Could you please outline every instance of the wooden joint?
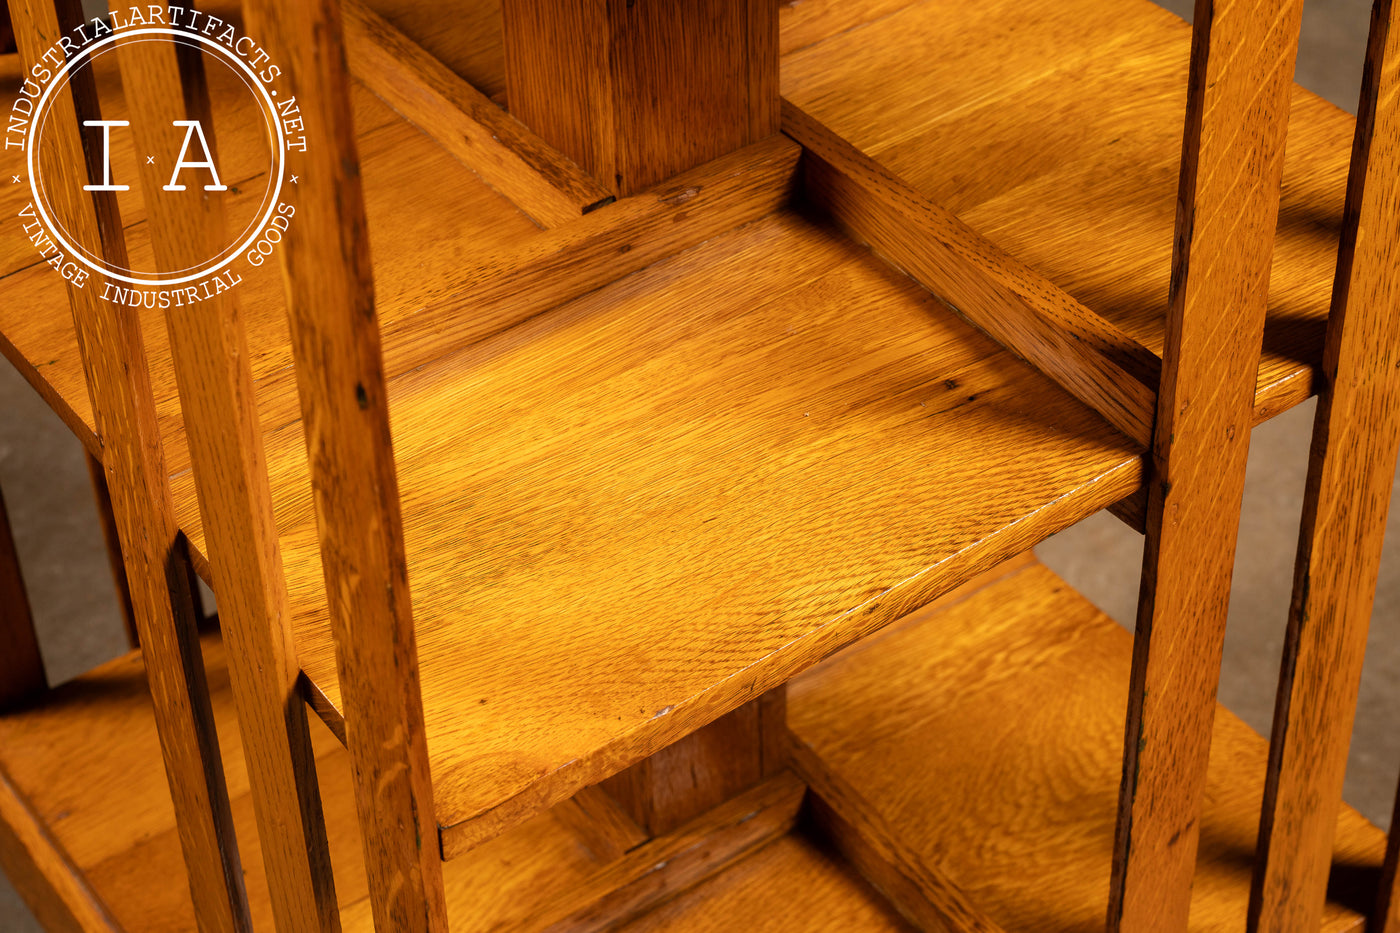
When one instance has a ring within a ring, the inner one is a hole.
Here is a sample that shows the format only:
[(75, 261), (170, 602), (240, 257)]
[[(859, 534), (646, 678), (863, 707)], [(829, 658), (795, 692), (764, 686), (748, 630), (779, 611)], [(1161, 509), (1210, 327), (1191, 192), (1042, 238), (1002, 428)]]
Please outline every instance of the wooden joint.
[(540, 908), (519, 928), (557, 933), (586, 933), (612, 929), (717, 874), (736, 860), (787, 833), (795, 822), (807, 788), (792, 772), (783, 772), (669, 832), (639, 846), (599, 870), (585, 883)]
[(1006, 253), (792, 103), (783, 100), (783, 132), (804, 146), (804, 194), (843, 230), (934, 294), (963, 318), (1056, 383), (1145, 448), (1151, 441), (1161, 363), (1158, 357), (1127, 334)]
[(952, 933), (1002, 933), (1002, 928), (976, 906), (954, 881), (936, 867), (927, 864), (902, 843), (876, 809), (839, 776), (826, 767), (811, 747), (794, 736), (789, 746), (794, 769), (810, 788), (803, 816), (806, 827), (830, 844), (903, 916), (919, 929)]
[(488, 184), (543, 227), (552, 227), (572, 221), (613, 200), (613, 196), (565, 155), (545, 142), (359, 0), (349, 0), (342, 4), (348, 62), (355, 77), (482, 178)]
[(789, 203), (795, 189), (800, 147), (783, 137), (776, 136), (699, 167), (639, 195), (609, 204), (563, 227), (544, 232), (522, 249), (491, 257), (470, 269), (447, 290), (450, 296), (426, 310), (431, 326), (419, 317), (384, 322), (383, 340), (404, 355), (399, 367), (410, 368), (485, 339), (713, 237), (769, 214)]

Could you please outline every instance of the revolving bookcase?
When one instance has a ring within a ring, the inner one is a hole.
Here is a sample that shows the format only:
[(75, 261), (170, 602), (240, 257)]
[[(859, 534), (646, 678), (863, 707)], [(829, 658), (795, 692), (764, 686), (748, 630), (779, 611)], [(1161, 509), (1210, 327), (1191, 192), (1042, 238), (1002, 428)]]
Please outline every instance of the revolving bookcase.
[[(1357, 119), (1291, 84), (1302, 0), (1200, 2), (1193, 27), (1143, 0), (1045, 2), (493, 0), (253, 0), (199, 7), (277, 61), (281, 144), (249, 131), (248, 86), (169, 42), (121, 41), (126, 8), (112, 10), (113, 50), (54, 92), (43, 164), (56, 223), (96, 262), (192, 269), (278, 180), (276, 240), (237, 259), (237, 286), (173, 307), (101, 278), (73, 287), (23, 233), (31, 186), (0, 186), (0, 347), (101, 464), (140, 648), (72, 682), (46, 690), (11, 550), (0, 550), (6, 712), (0, 718), (0, 861), (48, 927), (83, 930), (965, 930), (1392, 929), (1386, 836), (1341, 802), (1341, 781), (1396, 452), (1396, 219), (1400, 56), (1388, 0), (1378, 1)], [(1216, 707), (1215, 692), (1250, 427), (1316, 394), (1321, 396), (1273, 741)], [(1043, 538), (1107, 508), (1147, 536), (1137, 631), (1118, 627), (1029, 554)], [(0, 59), (8, 106), (50, 45), (80, 22), (76, 3), (11, 0), (18, 52)], [(208, 126), (228, 190), (170, 189), (171, 113)], [(106, 153), (128, 193), (102, 191), (87, 121), (131, 127)], [(200, 627), (187, 566), (215, 589), (219, 625)]]

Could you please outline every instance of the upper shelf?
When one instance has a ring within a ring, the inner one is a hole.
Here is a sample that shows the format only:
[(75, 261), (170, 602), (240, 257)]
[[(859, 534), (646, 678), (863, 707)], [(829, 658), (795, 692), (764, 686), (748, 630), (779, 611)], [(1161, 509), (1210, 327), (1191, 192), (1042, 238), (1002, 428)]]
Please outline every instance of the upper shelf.
[[(802, 45), (782, 58), (783, 95), (1160, 356), (1163, 347), (1190, 38), (1188, 24), (1147, 0), (1000, 0), (972, 4), (930, 0), (921, 3), (873, 2), (842, 13), (845, 30), (818, 41), (834, 4), (817, 1), (784, 11), (785, 36)], [(1330, 298), (1354, 120), (1309, 92), (1294, 88), (1263, 361), (1258, 374), (1257, 415), (1261, 421), (1308, 398)]]
[[(794, 147), (764, 143), (722, 170), (608, 206), (555, 231), (541, 231), (429, 139), (360, 90), (357, 115), (438, 819), (449, 856), (678, 738), (981, 570), (1135, 491), (1141, 479), (1140, 451), (1093, 413), (960, 320), (932, 296), (824, 224), (782, 205)], [(1170, 95), (1143, 88), (1183, 88), (1186, 48), (1180, 22), (1136, 4), (1017, 4), (1016, 46), (1045, 52), (1040, 64), (998, 48), (993, 16), (960, 4), (813, 4), (785, 14), (784, 93), (1155, 349), (1160, 349), (1180, 118)], [(267, 265), (240, 285), (301, 659), (321, 714), (338, 726), (338, 691), (279, 276)], [(60, 279), (15, 251), (1, 254), (0, 346), (96, 452), (91, 414)], [(1286, 333), (1318, 338), (1343, 187), (1337, 165), (1291, 158), (1276, 291), (1304, 297), (1278, 305), (1275, 320), (1303, 322)], [(201, 557), (204, 543), (160, 310), (142, 316), (178, 520)], [(1266, 409), (1306, 397), (1311, 354), (1275, 338), (1260, 380)], [(1351, 121), (1302, 96), (1293, 125), (1345, 153)], [(552, 290), (577, 270), (553, 265), (569, 236), (588, 244), (605, 277)], [(13, 230), (12, 193), (0, 185), (1, 230)], [(1104, 138), (1106, 110), (1125, 127), (1121, 142)], [(1047, 144), (1041, 118), (1076, 144)], [(1134, 34), (1115, 45), (1100, 34), (1111, 23)], [(622, 240), (609, 226), (649, 230), (644, 239)], [(139, 244), (140, 211), (124, 218)], [(1100, 24), (1070, 30), (1074, 16)], [(1110, 90), (1128, 105), (1105, 107)]]

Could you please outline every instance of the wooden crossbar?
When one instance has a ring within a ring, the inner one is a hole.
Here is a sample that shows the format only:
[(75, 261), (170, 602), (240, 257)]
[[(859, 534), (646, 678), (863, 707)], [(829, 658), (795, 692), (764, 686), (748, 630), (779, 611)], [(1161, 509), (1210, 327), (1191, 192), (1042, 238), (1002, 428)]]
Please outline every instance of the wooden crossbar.
[(345, 0), (342, 5), (348, 61), (353, 75), (480, 176), (486, 182), (543, 227), (565, 224), (613, 200), (613, 195), (570, 160), (392, 26), (360, 0)]
[(975, 326), (1060, 385), (1144, 447), (1150, 442), (1160, 362), (1151, 351), (999, 248), (791, 102), (783, 100), (783, 131), (805, 147), (804, 186), (807, 197), (831, 216), (839, 226), (927, 288)]

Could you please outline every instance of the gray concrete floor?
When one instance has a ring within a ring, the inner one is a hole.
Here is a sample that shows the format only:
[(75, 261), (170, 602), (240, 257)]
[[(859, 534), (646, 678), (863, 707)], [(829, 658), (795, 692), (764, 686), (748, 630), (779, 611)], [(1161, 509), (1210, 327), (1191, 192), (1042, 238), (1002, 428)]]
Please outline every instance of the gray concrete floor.
[[(5, 490), (52, 681), (59, 682), (123, 651), (124, 640), (81, 448), (65, 428), (7, 363), (0, 362), (0, 487)], [(1268, 733), (1288, 599), (1313, 405), (1309, 403), (1261, 427), (1254, 433), (1221, 687), (1221, 699), (1260, 732)], [(1391, 726), (1400, 707), (1400, 556), (1390, 538), (1400, 532), (1400, 515), (1391, 520), (1346, 788), (1347, 799), (1377, 825), (1388, 826), (1400, 757), (1400, 731)], [(1055, 537), (1037, 549), (1043, 560), (1120, 622), (1130, 624), (1134, 615), (1142, 540), (1105, 513)], [(1348, 110), (1355, 109), (1369, 13), (1366, 0), (1307, 0), (1297, 80)], [(0, 933), (38, 933), (39, 928), (7, 882), (0, 875)], [(1163, 5), (1189, 17), (1190, 0), (1168, 0)]]

